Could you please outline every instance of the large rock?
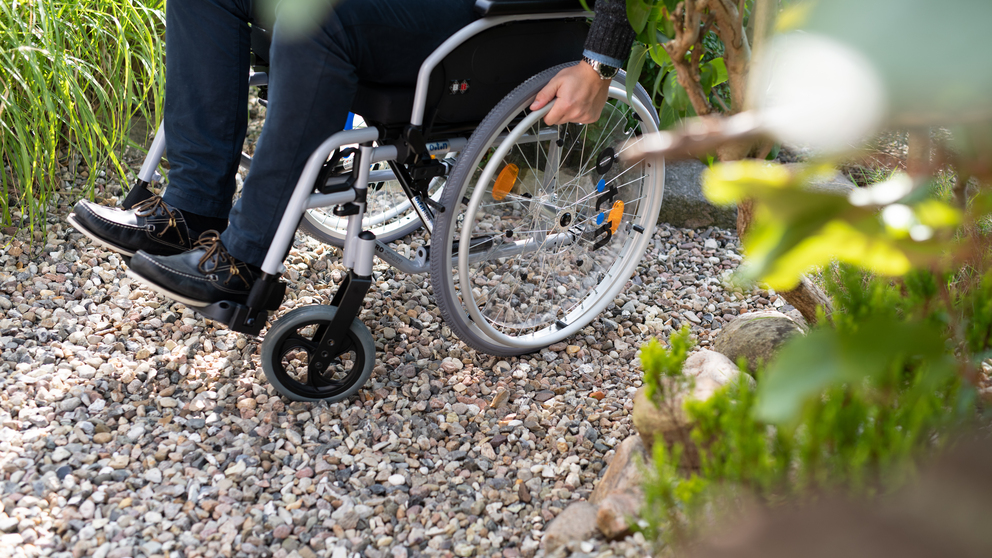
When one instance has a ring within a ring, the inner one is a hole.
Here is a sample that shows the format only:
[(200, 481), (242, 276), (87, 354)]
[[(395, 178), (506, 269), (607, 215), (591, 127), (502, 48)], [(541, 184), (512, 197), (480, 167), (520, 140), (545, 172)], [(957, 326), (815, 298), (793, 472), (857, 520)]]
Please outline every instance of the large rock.
[(664, 198), (658, 222), (665, 222), (677, 227), (698, 228), (714, 226), (733, 230), (736, 226), (737, 211), (735, 207), (720, 207), (714, 205), (706, 199), (701, 190), (701, 174), (709, 167), (696, 159), (666, 161)]
[(794, 336), (803, 334), (803, 329), (793, 320), (784, 314), (774, 311), (762, 311), (742, 315), (733, 320), (719, 332), (714, 340), (713, 349), (736, 363), (742, 357), (747, 361), (749, 370), (753, 371), (762, 363), (770, 362), (778, 350), (786, 341)]
[[(725, 356), (716, 352), (703, 349), (689, 356), (683, 366), (682, 374), (693, 380), (690, 386), (682, 392), (670, 387), (664, 391), (669, 392), (668, 399), (656, 401), (648, 398), (643, 387), (635, 393), (632, 420), (646, 447), (651, 448), (656, 441), (664, 440), (668, 446), (678, 443), (683, 449), (681, 466), (692, 470), (699, 466), (698, 452), (690, 437), (691, 424), (684, 408), (686, 400), (706, 401), (719, 389), (736, 381), (754, 382), (748, 375), (744, 374)], [(665, 385), (672, 387), (672, 383), (663, 379)], [(655, 400), (663, 396), (656, 393)]]
[(543, 547), (548, 553), (567, 544), (571, 541), (584, 541), (594, 536), (597, 531), (596, 521), (598, 508), (594, 504), (584, 501), (579, 501), (568, 506), (549, 524), (541, 541)]
[[(845, 196), (858, 187), (852, 181), (839, 171), (835, 171), (830, 174), (816, 176), (806, 187), (810, 191), (821, 193), (830, 193)], [(801, 169), (805, 163), (787, 163), (783, 165), (791, 171), (795, 172)]]
[(599, 531), (609, 540), (616, 540), (630, 534), (644, 504), (644, 497), (641, 489), (613, 492), (607, 495), (599, 504), (597, 513), (596, 522)]
[[(666, 161), (664, 202), (659, 215), (659, 222), (665, 222), (677, 227), (698, 228), (713, 226), (729, 229), (736, 229), (737, 221), (737, 207), (723, 207), (714, 205), (706, 199), (702, 192), (701, 174), (709, 167), (695, 158), (686, 160)], [(811, 191), (846, 195), (857, 186), (841, 173), (837, 172), (831, 175), (816, 177), (808, 187)], [(784, 165), (794, 170), (799, 164), (791, 163)]]
[(645, 446), (640, 436), (627, 437), (618, 447), (602, 478), (597, 482), (596, 486), (589, 499), (590, 504), (598, 504), (611, 493), (639, 488), (642, 482), (641, 468), (650, 458)]

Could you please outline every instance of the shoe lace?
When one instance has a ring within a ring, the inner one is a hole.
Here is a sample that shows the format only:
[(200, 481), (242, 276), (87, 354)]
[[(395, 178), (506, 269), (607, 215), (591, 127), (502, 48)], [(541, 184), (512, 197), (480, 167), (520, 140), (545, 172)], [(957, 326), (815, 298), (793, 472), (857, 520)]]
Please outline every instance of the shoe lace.
[(238, 261), (227, 252), (220, 240), (220, 233), (215, 230), (210, 230), (201, 234), (193, 248), (202, 247), (206, 249), (198, 264), (198, 270), (202, 273), (207, 274), (212, 273), (207, 269), (206, 264), (212, 263), (211, 269), (216, 270), (223, 263), (228, 263), (230, 276), (223, 283), (226, 287), (233, 278), (237, 277), (244, 285), (247, 288), (251, 286), (250, 282), (241, 272), (237, 266)]
[(176, 216), (173, 210), (163, 201), (161, 197), (156, 195), (140, 202), (134, 206), (136, 216), (147, 217), (154, 215), (161, 208), (169, 217), (169, 221), (165, 227), (155, 235), (161, 237), (171, 228), (177, 226)]

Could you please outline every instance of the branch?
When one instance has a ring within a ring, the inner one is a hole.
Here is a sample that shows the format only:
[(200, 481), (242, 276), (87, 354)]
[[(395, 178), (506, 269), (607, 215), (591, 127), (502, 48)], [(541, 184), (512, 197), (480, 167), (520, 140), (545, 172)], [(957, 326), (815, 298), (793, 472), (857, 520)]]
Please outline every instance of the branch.
[[(704, 51), (702, 40), (706, 32), (713, 24), (712, 16), (706, 15), (706, 21), (702, 23), (703, 11), (706, 7), (706, 0), (698, 1), (686, 0), (679, 3), (671, 16), (675, 31), (675, 38), (663, 45), (672, 60), (678, 82), (684, 88), (697, 115), (702, 116), (712, 113), (713, 109), (701, 88), (699, 71), (699, 61)], [(686, 56), (692, 49), (690, 60), (686, 62)]]

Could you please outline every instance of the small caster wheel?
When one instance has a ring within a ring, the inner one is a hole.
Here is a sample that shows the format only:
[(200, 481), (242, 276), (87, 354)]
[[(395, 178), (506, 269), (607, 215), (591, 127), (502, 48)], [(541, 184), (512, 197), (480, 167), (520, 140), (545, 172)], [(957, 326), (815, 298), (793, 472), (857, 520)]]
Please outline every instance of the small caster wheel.
[(309, 374), (308, 369), (320, 340), (336, 313), (336, 307), (320, 305), (296, 309), (280, 318), (268, 332), (263, 340), (261, 357), (263, 369), (268, 380), (279, 392), (289, 399), (299, 401), (320, 401), (335, 402), (344, 400), (355, 394), (369, 379), (375, 363), (375, 347), (371, 333), (366, 326), (357, 319), (353, 321), (343, 341), (343, 352), (333, 360), (322, 374)]

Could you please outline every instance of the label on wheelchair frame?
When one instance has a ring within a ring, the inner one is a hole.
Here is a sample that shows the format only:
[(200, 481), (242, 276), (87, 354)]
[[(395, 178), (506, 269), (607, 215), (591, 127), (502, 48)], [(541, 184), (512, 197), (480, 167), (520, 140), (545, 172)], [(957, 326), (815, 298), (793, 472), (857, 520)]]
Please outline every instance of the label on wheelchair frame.
[(452, 80), (449, 84), (448, 88), (449, 94), (455, 95), (458, 94), (463, 94), (468, 92), (470, 86), (470, 82), (469, 78), (464, 80)]
[(449, 149), (449, 143), (446, 141), (442, 141), (438, 142), (434, 142), (426, 144), (427, 151), (431, 153), (440, 152), (447, 152)]

